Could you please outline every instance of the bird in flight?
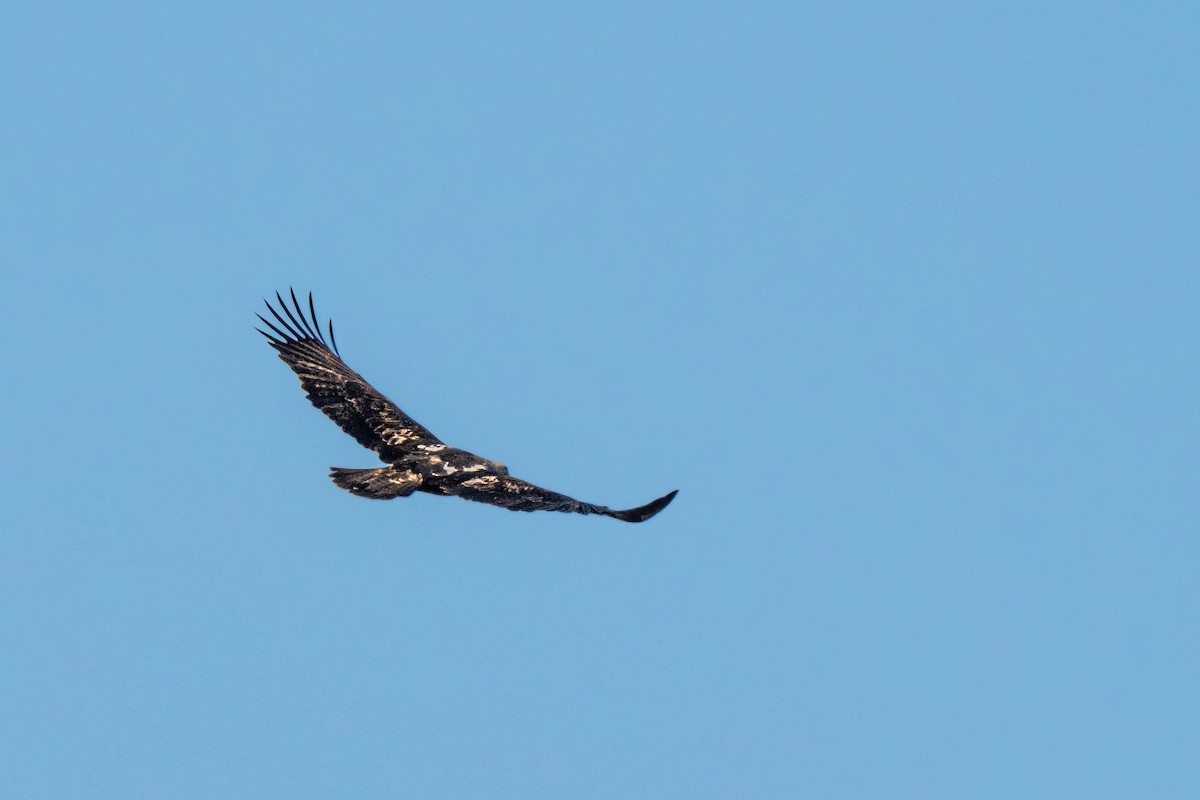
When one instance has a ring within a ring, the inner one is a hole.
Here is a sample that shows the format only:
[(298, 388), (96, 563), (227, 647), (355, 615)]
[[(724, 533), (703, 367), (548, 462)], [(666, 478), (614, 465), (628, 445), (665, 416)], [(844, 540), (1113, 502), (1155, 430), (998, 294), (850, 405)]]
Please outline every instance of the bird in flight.
[(555, 511), (602, 515), (628, 522), (645, 522), (673, 501), (676, 490), (640, 507), (623, 510), (582, 502), (511, 476), (502, 464), (445, 444), (344, 364), (338, 351), (331, 320), (328, 325), (328, 341), (321, 331), (310, 292), (307, 315), (291, 289), (292, 310), (277, 291), (279, 310), (265, 301), (278, 326), (259, 314), (255, 314), (272, 332), (257, 329), (297, 375), (310, 401), (364, 447), (375, 451), (387, 467), (359, 469), (332, 467), (330, 476), (336, 485), (356, 495), (380, 500), (408, 496), (417, 491), (492, 504), (515, 511)]

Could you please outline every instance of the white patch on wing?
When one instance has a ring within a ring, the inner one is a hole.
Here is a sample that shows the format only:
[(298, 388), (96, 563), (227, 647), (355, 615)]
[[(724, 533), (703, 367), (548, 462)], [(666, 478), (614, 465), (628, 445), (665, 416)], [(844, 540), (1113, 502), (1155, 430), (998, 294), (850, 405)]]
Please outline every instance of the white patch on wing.
[(463, 486), (474, 488), (487, 488), (495, 486), (497, 482), (496, 476), (492, 475), (487, 475), (468, 479), (463, 482)]
[(411, 430), (407, 428), (401, 428), (390, 432), (385, 439), (386, 443), (397, 446), (402, 445), (411, 439), (416, 438)]

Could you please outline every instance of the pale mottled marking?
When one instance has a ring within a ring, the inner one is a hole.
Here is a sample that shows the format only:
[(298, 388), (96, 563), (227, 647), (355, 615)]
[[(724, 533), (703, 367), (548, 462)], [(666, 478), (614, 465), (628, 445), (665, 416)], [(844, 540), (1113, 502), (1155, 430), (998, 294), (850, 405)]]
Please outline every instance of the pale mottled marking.
[(463, 485), (472, 488), (490, 488), (496, 486), (498, 482), (498, 477), (491, 475), (475, 477), (463, 481)]

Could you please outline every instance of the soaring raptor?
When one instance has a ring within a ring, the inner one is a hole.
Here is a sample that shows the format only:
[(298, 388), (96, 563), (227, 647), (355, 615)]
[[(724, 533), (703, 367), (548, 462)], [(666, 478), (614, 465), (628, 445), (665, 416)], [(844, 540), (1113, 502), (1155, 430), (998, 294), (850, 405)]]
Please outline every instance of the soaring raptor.
[(510, 476), (504, 465), (444, 444), (346, 365), (340, 358), (330, 320), (328, 342), (322, 333), (310, 292), (307, 316), (291, 290), (291, 299), (295, 314), (277, 291), (276, 296), (284, 318), (267, 300), (266, 306), (280, 327), (260, 315), (256, 315), (273, 333), (259, 329), (286, 364), (297, 374), (309, 400), (363, 446), (376, 452), (387, 467), (359, 469), (333, 467), (330, 476), (336, 485), (364, 498), (387, 499), (406, 496), (418, 491), (482, 502), (517, 511), (545, 510), (603, 515), (628, 522), (644, 522), (667, 506), (677, 494), (675, 490), (641, 507), (623, 510), (582, 502)]

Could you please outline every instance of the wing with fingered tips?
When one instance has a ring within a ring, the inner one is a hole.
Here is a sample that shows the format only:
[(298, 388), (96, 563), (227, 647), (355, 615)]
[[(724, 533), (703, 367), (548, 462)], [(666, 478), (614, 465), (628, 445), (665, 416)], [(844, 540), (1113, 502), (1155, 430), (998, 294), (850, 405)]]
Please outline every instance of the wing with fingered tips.
[(338, 354), (331, 320), (328, 327), (329, 337), (328, 343), (320, 328), (310, 292), (307, 317), (293, 290), (291, 294), (292, 310), (277, 291), (279, 311), (266, 300), (267, 306), (277, 325), (261, 315), (257, 315), (272, 333), (258, 329), (269, 341), (280, 357), (297, 375), (310, 401), (362, 445), (377, 452), (384, 461), (391, 461), (413, 450), (420, 444), (440, 444), (439, 440), (345, 364)]
[(444, 491), (472, 501), (487, 503), (516, 511), (555, 511), (585, 514), (598, 514), (629, 522), (642, 522), (652, 517), (668, 505), (674, 498), (677, 492), (673, 491), (643, 506), (624, 510), (616, 510), (603, 506), (583, 502), (504, 474), (490, 473), (468, 477), (453, 487), (445, 486)]

